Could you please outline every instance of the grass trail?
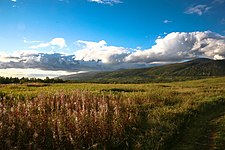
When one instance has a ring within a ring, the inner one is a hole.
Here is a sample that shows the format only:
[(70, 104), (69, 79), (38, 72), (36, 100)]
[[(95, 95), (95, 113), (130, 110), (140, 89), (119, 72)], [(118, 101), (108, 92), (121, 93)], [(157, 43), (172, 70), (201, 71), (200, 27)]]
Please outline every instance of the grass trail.
[(218, 149), (216, 145), (217, 130), (218, 126), (216, 123), (218, 119), (225, 115), (225, 107), (224, 102), (219, 102), (221, 103), (215, 104), (212, 106), (206, 106), (206, 108), (201, 111), (187, 126), (176, 139), (176, 143), (169, 149), (174, 150), (200, 150), (198, 149), (205, 150), (213, 150)]

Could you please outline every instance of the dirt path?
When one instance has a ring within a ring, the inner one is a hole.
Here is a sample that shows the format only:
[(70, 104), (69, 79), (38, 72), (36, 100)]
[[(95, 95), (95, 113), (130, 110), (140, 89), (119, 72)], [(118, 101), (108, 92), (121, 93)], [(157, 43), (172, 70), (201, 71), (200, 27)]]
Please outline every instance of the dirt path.
[(169, 149), (174, 150), (215, 150), (216, 148), (215, 142), (217, 133), (217, 126), (216, 122), (221, 116), (225, 115), (225, 105), (221, 105), (206, 111), (200, 114), (194, 119), (192, 121), (184, 130), (180, 135), (180, 137), (177, 137), (177, 142)]
[(200, 135), (200, 136), (196, 143), (195, 147), (198, 148), (208, 150), (215, 150), (216, 148), (215, 142), (217, 133), (216, 130), (217, 127), (215, 122), (217, 119), (217, 117), (212, 120), (209, 120), (205, 125), (205, 129), (202, 135)]

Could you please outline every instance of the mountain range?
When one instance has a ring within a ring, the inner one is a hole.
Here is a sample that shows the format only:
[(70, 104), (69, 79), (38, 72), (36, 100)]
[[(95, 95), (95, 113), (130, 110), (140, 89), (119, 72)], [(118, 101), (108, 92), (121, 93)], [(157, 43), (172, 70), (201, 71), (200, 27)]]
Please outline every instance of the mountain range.
[(225, 60), (213, 60), (206, 58), (199, 58), (197, 59), (191, 60), (189, 61), (171, 64), (161, 66), (157, 66), (148, 68), (136, 69), (126, 69), (114, 71), (106, 72), (90, 72), (77, 74), (73, 75), (65, 76), (58, 77), (65, 80), (71, 80), (75, 82), (84, 82), (107, 83), (136, 83), (157, 82), (161, 82), (180, 81), (192, 79), (197, 79), (210, 77), (225, 76)]

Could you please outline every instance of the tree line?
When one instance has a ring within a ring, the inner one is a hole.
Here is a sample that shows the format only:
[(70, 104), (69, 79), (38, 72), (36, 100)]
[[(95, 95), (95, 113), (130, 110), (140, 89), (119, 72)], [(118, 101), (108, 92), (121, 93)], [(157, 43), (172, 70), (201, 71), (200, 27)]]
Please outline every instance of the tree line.
[(57, 78), (52, 78), (46, 77), (45, 79), (35, 78), (30, 78), (24, 77), (20, 78), (16, 77), (1, 77), (0, 75), (0, 84), (10, 84), (14, 83), (18, 84), (29, 83), (65, 83), (65, 81), (61, 79)]

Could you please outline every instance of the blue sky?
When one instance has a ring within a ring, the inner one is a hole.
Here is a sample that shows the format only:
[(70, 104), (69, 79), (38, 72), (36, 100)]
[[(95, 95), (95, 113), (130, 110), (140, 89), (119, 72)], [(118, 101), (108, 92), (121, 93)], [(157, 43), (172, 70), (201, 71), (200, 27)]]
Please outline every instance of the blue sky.
[[(152, 56), (153, 54), (146, 52), (156, 45), (157, 48), (157, 39), (166, 40), (166, 37), (173, 33), (192, 33), (198, 37), (198, 32), (206, 34), (208, 38), (217, 39), (217, 43), (223, 44), (225, 32), (225, 0), (0, 0), (0, 54), (2, 59), (15, 56), (15, 52), (22, 51), (26, 53), (25, 51), (35, 51), (35, 53), (60, 53), (68, 55), (76, 55), (72, 58), (84, 58), (85, 61), (90, 61), (89, 57), (86, 60), (86, 55), (81, 57), (82, 50), (87, 53), (95, 52), (90, 50), (94, 43), (101, 47), (100, 41), (105, 41), (101, 44), (106, 48), (103, 50), (117, 55), (123, 53), (127, 54), (120, 62), (125, 60), (129, 53), (129, 58), (136, 56), (138, 51), (143, 51), (143, 56), (139, 62), (132, 60), (131, 62), (139, 63), (144, 63), (154, 62), (143, 60)], [(220, 47), (219, 52), (212, 56), (207, 53), (205, 56), (214, 58), (216, 54), (222, 58), (224, 57), (223, 48)], [(157, 59), (154, 61), (161, 61), (166, 62), (171, 60), (169, 59)], [(104, 54), (100, 52), (99, 55), (106, 55), (111, 58), (110, 54)], [(177, 61), (181, 59), (170, 59), (173, 61)], [(112, 61), (105, 60), (107, 64)], [(86, 49), (89, 45), (89, 51)]]
[[(224, 35), (225, 25), (225, 4), (220, 1), (206, 0), (188, 0), (184, 1), (178, 0), (127, 0), (121, 1), (122, 3), (111, 5), (95, 3), (85, 0), (28, 0), (18, 0), (15, 2), (8, 0), (0, 0), (0, 18), (1, 29), (0, 27), (1, 50), (13, 51), (19, 49), (26, 49), (27, 45), (23, 43), (23, 39), (44, 41), (48, 41), (56, 37), (62, 37), (66, 39), (68, 43), (72, 48), (76, 48), (72, 43), (78, 40), (94, 41), (105, 40), (108, 44), (133, 48), (139, 46), (145, 48), (147, 48), (153, 45), (155, 40), (159, 35), (163, 35), (164, 32), (168, 33), (176, 31), (188, 32), (193, 31), (203, 31), (210, 30)], [(206, 5), (211, 8), (200, 16), (196, 13), (190, 14), (184, 13), (188, 8), (193, 7), (199, 5)], [(165, 19), (170, 21), (168, 23), (164, 23)]]

